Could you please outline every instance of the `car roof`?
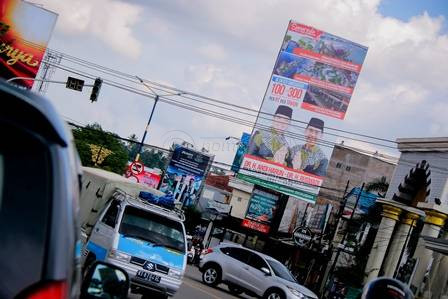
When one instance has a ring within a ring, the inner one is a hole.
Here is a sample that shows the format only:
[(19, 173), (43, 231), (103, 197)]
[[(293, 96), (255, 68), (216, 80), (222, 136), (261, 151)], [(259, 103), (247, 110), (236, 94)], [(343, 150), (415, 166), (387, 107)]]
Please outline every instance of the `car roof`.
[(229, 242), (222, 242), (216, 247), (228, 247), (241, 248), (256, 254), (262, 257), (267, 260), (272, 260), (281, 263), (281, 262), (270, 256), (252, 249), (245, 247), (242, 245), (237, 243)]

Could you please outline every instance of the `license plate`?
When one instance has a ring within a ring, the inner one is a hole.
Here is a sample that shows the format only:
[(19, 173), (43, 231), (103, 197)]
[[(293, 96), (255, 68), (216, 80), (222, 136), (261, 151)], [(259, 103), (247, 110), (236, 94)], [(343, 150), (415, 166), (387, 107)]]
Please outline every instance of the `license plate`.
[(159, 283), (161, 279), (161, 277), (151, 273), (145, 271), (139, 270), (138, 270), (136, 274), (136, 278), (137, 277), (141, 279), (153, 282)]

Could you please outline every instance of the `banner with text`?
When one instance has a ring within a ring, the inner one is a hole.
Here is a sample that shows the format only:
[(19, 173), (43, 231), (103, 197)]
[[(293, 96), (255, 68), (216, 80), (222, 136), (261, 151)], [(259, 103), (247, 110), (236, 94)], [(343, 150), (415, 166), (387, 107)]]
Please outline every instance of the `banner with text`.
[(200, 188), (212, 159), (213, 157), (202, 153), (198, 151), (178, 145), (175, 146), (172, 157), (165, 173), (160, 189), (163, 192), (173, 195), (175, 202), (184, 204), (182, 206), (189, 206), (195, 203), (199, 196)]
[[(21, 77), (34, 78), (37, 74), (57, 19), (57, 14), (42, 8), (34, 4), (20, 0), (0, 0), (0, 77), (6, 79), (10, 79), (14, 77)], [(33, 81), (27, 80), (18, 80), (14, 82), (27, 88), (32, 88)]]
[(327, 169), (335, 138), (332, 134), (325, 135), (327, 124), (343, 119), (366, 54), (367, 48), (308, 26), (291, 21), (275, 64), (251, 137), (238, 174), (239, 178), (312, 203), (315, 201)]
[(275, 215), (277, 207), (278, 195), (273, 194), (256, 189), (254, 189), (248, 207), (245, 218), (242, 222), (242, 226), (265, 233), (269, 233), (271, 223)]

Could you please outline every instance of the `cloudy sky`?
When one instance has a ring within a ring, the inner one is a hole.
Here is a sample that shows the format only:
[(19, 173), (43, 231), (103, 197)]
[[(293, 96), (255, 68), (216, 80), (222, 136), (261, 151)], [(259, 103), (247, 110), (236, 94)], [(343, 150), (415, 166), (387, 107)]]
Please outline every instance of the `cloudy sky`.
[[(289, 20), (292, 19), (367, 46), (369, 50), (344, 122), (333, 119), (328, 125), (336, 128), (393, 140), (400, 137), (448, 136), (448, 85), (446, 79), (448, 72), (448, 2), (444, 0), (413, 1), (399, 0), (333, 0), (311, 1), (263, 0), (189, 1), (143, 0), (123, 1), (117, 0), (73, 1), (40, 0), (44, 7), (58, 13), (59, 17), (49, 48), (127, 73), (221, 100), (255, 109), (259, 108)], [(68, 90), (61, 85), (51, 84), (46, 94), (55, 104), (64, 117), (83, 124), (98, 122), (106, 129), (125, 137), (133, 133), (142, 136), (153, 102), (149, 98), (104, 85), (98, 103), (90, 104), (88, 89), (82, 93)], [(234, 153), (232, 144), (224, 141), (225, 136), (239, 137), (243, 131), (250, 132), (250, 128), (202, 115), (159, 102), (151, 125), (147, 143), (166, 147), (172, 138), (191, 139), (198, 146), (210, 146), (218, 161), (231, 162)], [(69, 73), (57, 69), (53, 79), (65, 79)], [(352, 144), (373, 151), (375, 146), (352, 141)], [(99, 72), (83, 69), (96, 76), (107, 76)], [(378, 147), (380, 152), (395, 153), (389, 149)], [(144, 90), (142, 85), (128, 83), (136, 88)], [(63, 59), (61, 65), (74, 66)]]

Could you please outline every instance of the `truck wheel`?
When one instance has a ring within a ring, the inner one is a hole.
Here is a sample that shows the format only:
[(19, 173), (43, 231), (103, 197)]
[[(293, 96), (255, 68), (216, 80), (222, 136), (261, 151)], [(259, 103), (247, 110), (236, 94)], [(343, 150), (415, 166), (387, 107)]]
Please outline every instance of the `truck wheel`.
[(221, 271), (219, 267), (219, 266), (212, 264), (210, 265), (206, 265), (204, 268), (202, 275), (202, 280), (206, 285), (211, 286), (215, 286), (219, 284), (221, 279)]

